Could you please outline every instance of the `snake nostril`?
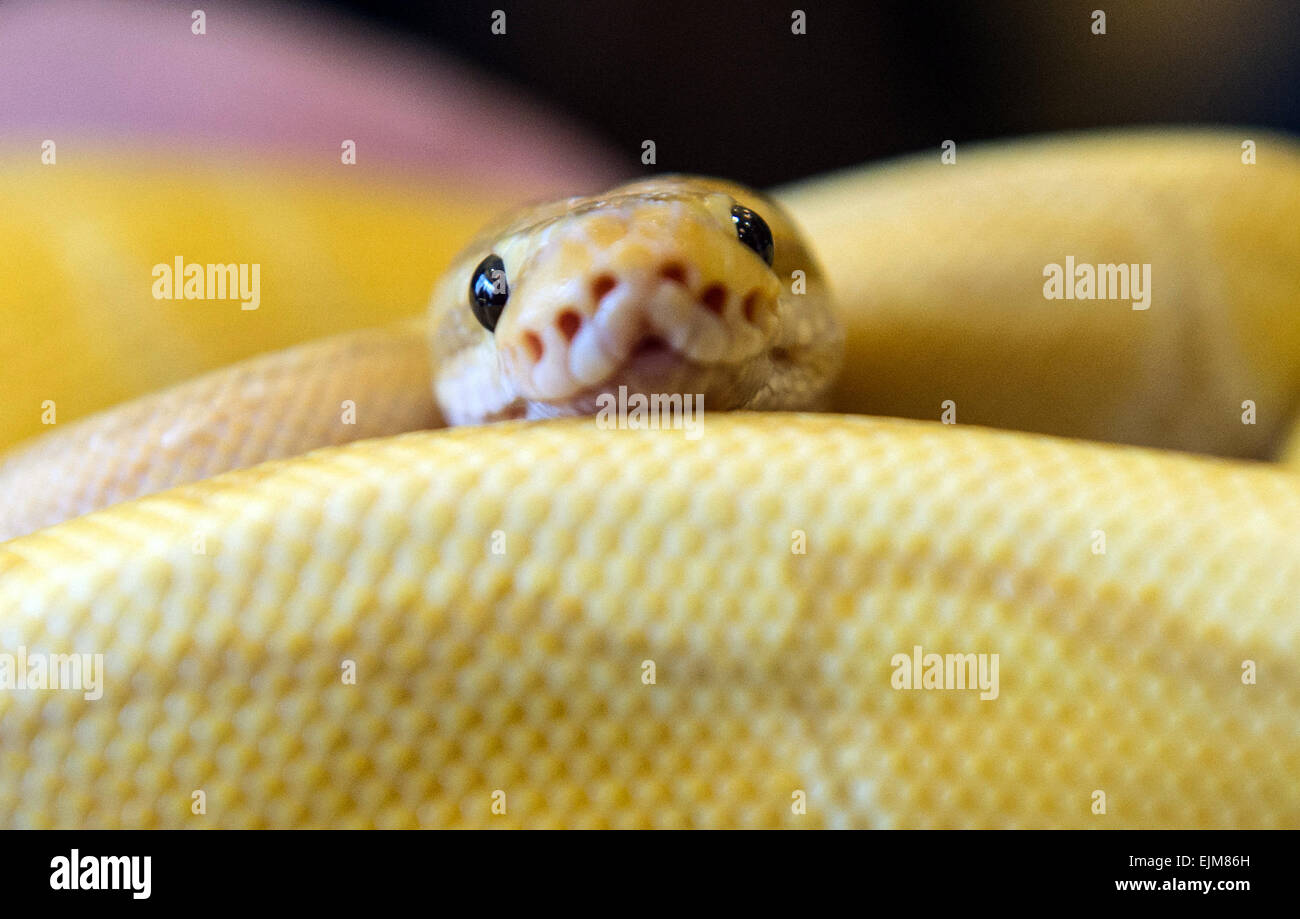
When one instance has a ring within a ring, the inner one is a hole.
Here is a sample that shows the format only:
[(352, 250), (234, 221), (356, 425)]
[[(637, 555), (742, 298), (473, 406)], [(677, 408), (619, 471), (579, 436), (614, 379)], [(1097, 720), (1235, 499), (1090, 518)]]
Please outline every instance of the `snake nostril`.
[(542, 340), (534, 331), (525, 331), (522, 336), (522, 340), (529, 354), (531, 360), (535, 362), (540, 361), (544, 351)]
[(707, 287), (702, 293), (700, 298), (705, 307), (715, 314), (721, 316), (724, 308), (727, 296), (727, 290), (724, 285), (715, 283)]
[(617, 286), (618, 282), (614, 276), (606, 273), (602, 273), (594, 278), (591, 285), (591, 293), (594, 302), (598, 303), (611, 291)]
[(753, 323), (756, 319), (759, 295), (759, 290), (751, 290), (744, 297), (742, 306), (743, 312), (746, 321)]
[(680, 262), (670, 261), (662, 265), (659, 272), (660, 276), (666, 280), (682, 285), (686, 285), (686, 269)]
[(582, 320), (578, 313), (571, 309), (565, 309), (558, 316), (556, 322), (556, 327), (567, 341), (572, 341), (581, 325)]

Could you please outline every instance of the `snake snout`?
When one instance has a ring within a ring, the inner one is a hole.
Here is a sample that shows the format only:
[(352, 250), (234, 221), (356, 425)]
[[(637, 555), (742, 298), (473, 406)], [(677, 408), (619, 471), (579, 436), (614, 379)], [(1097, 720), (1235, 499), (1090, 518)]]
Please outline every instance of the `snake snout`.
[(726, 344), (738, 336), (766, 335), (775, 318), (775, 299), (758, 285), (732, 285), (723, 280), (704, 278), (680, 260), (670, 258), (651, 271), (628, 276), (605, 270), (595, 273), (585, 285), (585, 296), (569, 296), (564, 303), (539, 312), (518, 326), (514, 352), (521, 369), (536, 373), (546, 363), (568, 364), (574, 353), (597, 346), (615, 364), (652, 347), (658, 350), (672, 349), (694, 360), (725, 359)]
[(669, 391), (719, 376), (717, 368), (725, 365), (729, 374), (744, 376), (745, 368), (770, 352), (779, 323), (780, 285), (766, 264), (750, 255), (736, 238), (732, 225), (691, 213), (669, 213), (659, 201), (633, 216), (605, 213), (568, 222), (555, 231), (523, 273), (496, 333), (497, 350), (512, 389), (526, 400), (554, 406), (591, 392), (625, 384), (643, 386), (649, 391)]

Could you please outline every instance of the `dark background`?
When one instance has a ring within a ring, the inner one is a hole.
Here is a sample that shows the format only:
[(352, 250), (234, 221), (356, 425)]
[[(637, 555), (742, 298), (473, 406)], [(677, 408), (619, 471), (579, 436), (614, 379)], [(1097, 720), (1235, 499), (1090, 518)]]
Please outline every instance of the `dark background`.
[[(940, 145), (1055, 130), (1146, 123), (1218, 123), (1273, 127), (1300, 133), (1300, 0), (892, 0), (852, 3), (673, 0), (546, 2), (300, 1), (301, 8), (327, 10), (441, 50), (562, 110), (638, 162), (643, 139), (657, 142), (657, 169), (722, 174), (760, 187), (871, 159)], [(791, 11), (806, 11), (807, 35), (791, 35)], [(507, 35), (490, 34), (493, 9), (506, 11)], [(1093, 9), (1105, 10), (1107, 35), (1091, 34)]]

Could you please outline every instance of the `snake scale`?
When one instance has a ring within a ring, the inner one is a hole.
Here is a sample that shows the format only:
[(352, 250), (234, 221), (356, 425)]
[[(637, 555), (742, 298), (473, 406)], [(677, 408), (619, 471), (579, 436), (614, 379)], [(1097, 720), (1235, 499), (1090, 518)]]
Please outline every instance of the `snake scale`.
[[(1175, 131), (1069, 137), (989, 146), (944, 167), (934, 155), (822, 177), (763, 196), (705, 179), (652, 179), (599, 199), (550, 204), (487, 229), (444, 274), (425, 318), (269, 354), (60, 429), (12, 452), (0, 466), (0, 595), (0, 652), (103, 654), (102, 697), (63, 691), (0, 691), (0, 821), (9, 826), (170, 827), (1295, 827), (1300, 819), (1300, 476), (1278, 463), (1300, 400), (1300, 151), (1288, 140), (1259, 134), (1259, 164), (1243, 164), (1235, 133)], [(704, 393), (701, 435), (599, 426), (589, 414), (611, 382)], [(1045, 298), (1046, 266), (1065, 262), (1150, 265), (1150, 301)], [(997, 659), (995, 689), (905, 683), (930, 653)], [(344, 433), (336, 422), (341, 399), (379, 408)]]

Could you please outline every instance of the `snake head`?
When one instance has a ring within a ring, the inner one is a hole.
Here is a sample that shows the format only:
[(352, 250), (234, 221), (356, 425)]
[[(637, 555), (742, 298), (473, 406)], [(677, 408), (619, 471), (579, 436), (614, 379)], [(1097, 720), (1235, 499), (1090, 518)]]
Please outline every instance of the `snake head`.
[(568, 199), (530, 209), (481, 235), (458, 260), (434, 294), (435, 394), (449, 422), (463, 424), (512, 417), (544, 417), (594, 413), (599, 396), (626, 387), (629, 393), (701, 395), (711, 409), (811, 407), (834, 373), (842, 343), (819, 271), (789, 218), (770, 200), (731, 183), (676, 175), (633, 183), (594, 197)]

